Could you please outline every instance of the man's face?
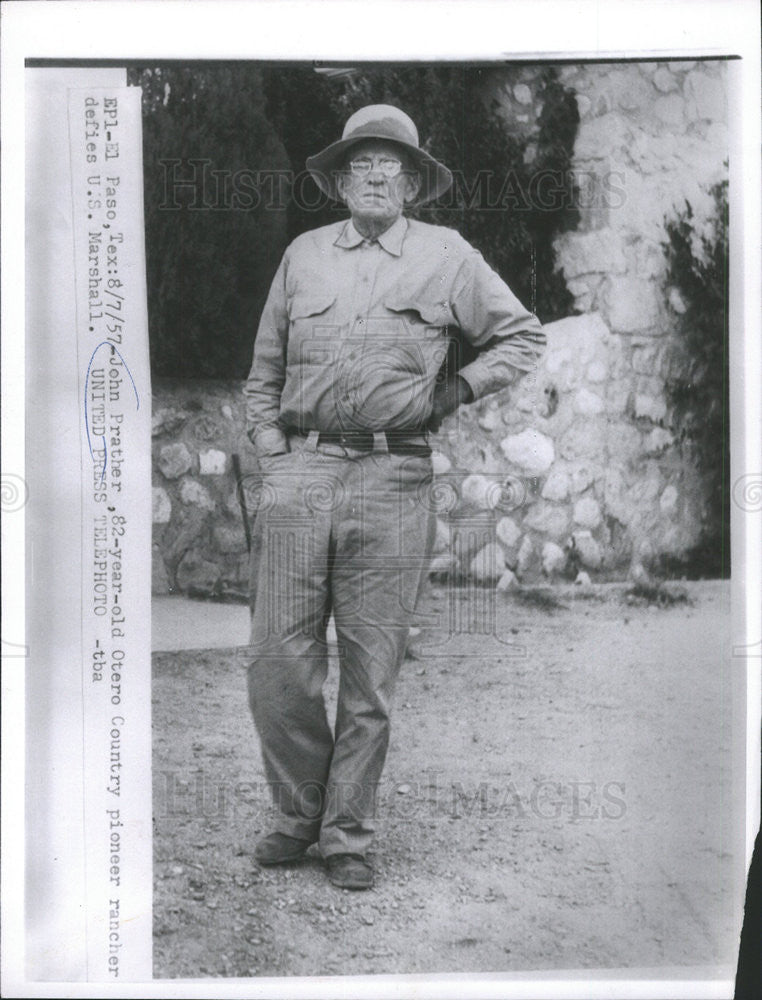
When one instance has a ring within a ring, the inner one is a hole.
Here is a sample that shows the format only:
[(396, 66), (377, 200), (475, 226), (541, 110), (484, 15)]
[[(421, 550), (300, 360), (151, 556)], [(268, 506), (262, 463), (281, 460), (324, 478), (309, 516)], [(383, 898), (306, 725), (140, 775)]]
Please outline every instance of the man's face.
[[(338, 191), (349, 208), (353, 219), (393, 223), (402, 214), (403, 208), (415, 198), (421, 183), (409, 157), (402, 148), (393, 143), (380, 140), (370, 139), (357, 144), (349, 150), (344, 170), (338, 179)], [(399, 172), (392, 176), (397, 167), (399, 163)]]

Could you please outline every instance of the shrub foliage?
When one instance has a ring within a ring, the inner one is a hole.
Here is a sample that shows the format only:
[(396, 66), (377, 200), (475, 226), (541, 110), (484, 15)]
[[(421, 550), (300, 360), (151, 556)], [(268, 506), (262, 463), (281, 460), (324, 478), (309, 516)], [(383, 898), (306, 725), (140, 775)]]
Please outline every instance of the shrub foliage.
[(728, 317), (728, 197), (727, 180), (711, 188), (716, 210), (708, 225), (697, 232), (692, 207), (688, 202), (684, 211), (666, 224), (668, 241), (665, 245), (668, 265), (667, 282), (679, 295), (678, 310), (672, 310), (679, 339), (679, 343), (667, 389), (681, 446), (688, 459), (696, 463), (707, 486), (705, 515), (700, 542), (687, 558), (685, 567), (691, 575), (728, 576), (730, 571), (730, 451)]

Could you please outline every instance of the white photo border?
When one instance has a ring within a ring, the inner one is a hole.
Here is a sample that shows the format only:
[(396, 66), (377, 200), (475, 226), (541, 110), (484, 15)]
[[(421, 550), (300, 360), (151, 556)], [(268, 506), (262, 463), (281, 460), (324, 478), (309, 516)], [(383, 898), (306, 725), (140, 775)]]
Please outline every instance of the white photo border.
[[(24, 475), (24, 60), (31, 59), (90, 61), (201, 59), (380, 61), (431, 60), (606, 60), (741, 56), (735, 70), (742, 95), (740, 118), (731, 123), (731, 189), (743, 195), (731, 198), (731, 303), (735, 303), (733, 368), (746, 374), (735, 380), (732, 401), (734, 480), (744, 473), (761, 481), (760, 229), (759, 18), (755, 0), (570, 0), (486, 0), (470, 3), (436, 0), (232, 0), (144, 0), (46, 3), (9, 0), (2, 12), (2, 435), (3, 475)], [(337, 995), (416, 997), (727, 997), (728, 982), (671, 979), (628, 979), (628, 973), (597, 975), (582, 973), (366, 977), (330, 979), (152, 981), (145, 984), (27, 983), (24, 973), (23, 831), (24, 799), (24, 659), (14, 649), (34, 642), (24, 631), (24, 510), (3, 521), (3, 941), (3, 993), (7, 996), (285, 997)], [(743, 514), (733, 511), (733, 576), (742, 579), (733, 627), (734, 654), (747, 665), (746, 856), (748, 860), (759, 821), (759, 717), (762, 638), (760, 633), (762, 508)]]

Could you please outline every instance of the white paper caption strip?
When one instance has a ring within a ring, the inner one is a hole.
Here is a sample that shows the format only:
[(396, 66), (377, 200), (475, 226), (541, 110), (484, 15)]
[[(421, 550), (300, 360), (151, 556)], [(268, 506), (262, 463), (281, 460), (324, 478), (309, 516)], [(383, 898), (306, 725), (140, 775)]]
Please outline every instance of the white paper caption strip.
[(87, 980), (114, 982), (151, 978), (150, 652), (150, 430), (151, 402), (146, 303), (140, 88), (70, 89), (68, 102), (74, 245), (82, 470), (82, 667), (87, 956)]

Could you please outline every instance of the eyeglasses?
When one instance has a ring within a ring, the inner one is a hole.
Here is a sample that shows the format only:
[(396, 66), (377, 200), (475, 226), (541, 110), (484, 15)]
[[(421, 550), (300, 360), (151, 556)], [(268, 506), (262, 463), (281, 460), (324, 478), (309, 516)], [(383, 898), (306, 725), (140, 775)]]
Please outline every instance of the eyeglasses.
[[(397, 176), (400, 172), (402, 168), (402, 163), (397, 159), (389, 157), (381, 157), (375, 161), (375, 169), (381, 173), (387, 178), (392, 178)], [(350, 161), (349, 165), (352, 175), (359, 178), (367, 177), (370, 172), (374, 169), (374, 161), (367, 157), (361, 157)]]

